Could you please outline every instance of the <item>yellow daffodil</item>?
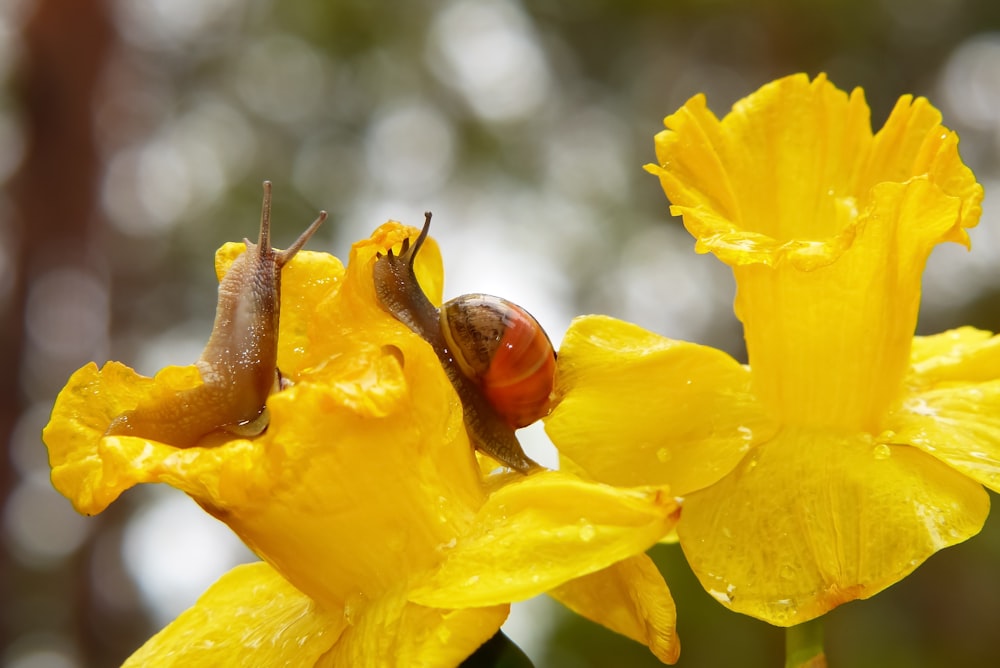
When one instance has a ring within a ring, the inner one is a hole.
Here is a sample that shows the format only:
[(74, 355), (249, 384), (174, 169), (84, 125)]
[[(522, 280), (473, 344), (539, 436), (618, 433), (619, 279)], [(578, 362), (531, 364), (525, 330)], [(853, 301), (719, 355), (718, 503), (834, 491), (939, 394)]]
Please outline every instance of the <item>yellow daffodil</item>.
[[(104, 435), (114, 417), (161, 394), (195, 386), (202, 381), (195, 367), (169, 367), (150, 380), (115, 362), (79, 369), (58, 397), (44, 439), (49, 449), (53, 483), (83, 514), (99, 513), (126, 489), (143, 482), (165, 482), (188, 493), (208, 512), (229, 525), (264, 561), (232, 570), (129, 660), (133, 666), (197, 665), (455, 666), (498, 630), (513, 602), (547, 591), (577, 612), (645, 644), (663, 661), (674, 662), (678, 653), (673, 602), (662, 578), (644, 551), (674, 527), (677, 502), (662, 486), (617, 488), (550, 471), (524, 476), (511, 474), (484, 476), (466, 435), (460, 402), (431, 348), (377, 305), (371, 274), (375, 257), (417, 231), (389, 222), (354, 247), (348, 267), (325, 253), (300, 252), (284, 269), (278, 362), (284, 378), (294, 384), (268, 398), (269, 427), (252, 440), (217, 432), (188, 448), (138, 437)], [(416, 264), (423, 287), (439, 303), (442, 281), (440, 254), (432, 242)], [(220, 277), (244, 246), (230, 243), (216, 257)]]
[(968, 244), (966, 230), (979, 220), (982, 189), (958, 155), (956, 135), (942, 126), (940, 114), (924, 98), (901, 97), (882, 129), (873, 135), (862, 90), (847, 95), (821, 77), (798, 75), (772, 82), (740, 102), (720, 122), (699, 94), (665, 120), (667, 129), (656, 136), (657, 165), (650, 167), (702, 253), (709, 252), (733, 268), (737, 286), (735, 310), (744, 327), (749, 360), (747, 368), (718, 350), (665, 338), (611, 318), (587, 317), (574, 322), (559, 352), (560, 403), (545, 425), (567, 464), (597, 480), (619, 485), (667, 484), (684, 500), (678, 535), (686, 557), (706, 590), (729, 608), (780, 625), (800, 624), (852, 599), (867, 598), (906, 576), (932, 553), (976, 535), (988, 514), (989, 498), (982, 485), (1000, 491), (1000, 338), (969, 328), (914, 339), (923, 267), (933, 247), (944, 240)]

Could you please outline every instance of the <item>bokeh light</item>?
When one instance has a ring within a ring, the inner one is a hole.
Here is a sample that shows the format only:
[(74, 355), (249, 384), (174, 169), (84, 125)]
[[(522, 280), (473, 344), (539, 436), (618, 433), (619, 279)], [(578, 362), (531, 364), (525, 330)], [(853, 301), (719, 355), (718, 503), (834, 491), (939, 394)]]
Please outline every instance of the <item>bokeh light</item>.
[(164, 625), (186, 609), (223, 573), (237, 564), (257, 560), (225, 525), (209, 516), (187, 497), (173, 489), (157, 489), (155, 495), (129, 519), (124, 528), (123, 549), (125, 567), (138, 584), (139, 590), (157, 625)]
[(434, 72), (442, 82), (456, 90), (477, 116), (487, 121), (498, 122), (519, 120), (537, 112), (548, 100), (552, 84), (546, 57), (528, 19), (517, 3), (504, 0), (460, 0), (443, 8), (435, 17), (428, 41), (429, 59)]

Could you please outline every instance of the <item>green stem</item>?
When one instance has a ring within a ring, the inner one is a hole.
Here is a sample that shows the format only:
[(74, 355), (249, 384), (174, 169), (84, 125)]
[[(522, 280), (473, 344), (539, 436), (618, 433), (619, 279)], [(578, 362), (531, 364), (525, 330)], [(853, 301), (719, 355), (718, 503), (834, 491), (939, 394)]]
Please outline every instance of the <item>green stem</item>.
[(823, 623), (821, 617), (786, 629), (786, 655), (785, 668), (826, 668), (827, 665), (823, 645)]

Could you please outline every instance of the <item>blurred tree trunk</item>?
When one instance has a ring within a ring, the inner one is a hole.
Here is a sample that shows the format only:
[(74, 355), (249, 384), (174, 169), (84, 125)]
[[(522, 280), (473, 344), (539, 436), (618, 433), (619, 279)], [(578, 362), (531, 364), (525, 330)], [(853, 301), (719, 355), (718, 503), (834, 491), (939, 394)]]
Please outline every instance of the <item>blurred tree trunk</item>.
[[(115, 38), (108, 6), (104, 1), (36, 0), (24, 30), (24, 49), (14, 89), (19, 97), (25, 143), (24, 161), (7, 188), (12, 199), (14, 279), (5, 308), (0, 355), (0, 434), (9, 444), (11, 431), (29, 398), (25, 393), (25, 309), (32, 279), (65, 262), (84, 268), (91, 260), (87, 253), (99, 228), (98, 200), (101, 162), (94, 135), (93, 116), (95, 91)], [(0, 595), (5, 613), (0, 623), (0, 648), (7, 648), (23, 633), (37, 630), (40, 617), (53, 632), (69, 630), (85, 665), (102, 665), (102, 649), (94, 647), (87, 629), (91, 626), (86, 595), (74, 586), (88, 559), (78, 554), (58, 571), (22, 567), (0, 542)], [(5, 507), (17, 481), (6, 456), (0, 471), (0, 511)], [(52, 605), (54, 596), (64, 609), (53, 615)]]

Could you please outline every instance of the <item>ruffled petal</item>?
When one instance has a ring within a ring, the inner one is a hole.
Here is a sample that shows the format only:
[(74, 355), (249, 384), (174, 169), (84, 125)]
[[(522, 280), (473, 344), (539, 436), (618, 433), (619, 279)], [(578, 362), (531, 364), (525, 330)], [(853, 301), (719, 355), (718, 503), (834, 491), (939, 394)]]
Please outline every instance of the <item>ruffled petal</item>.
[(753, 443), (766, 441), (774, 432), (765, 417), (761, 406), (750, 392), (750, 372), (723, 352), (704, 346), (664, 338), (634, 325), (604, 316), (588, 316), (575, 319), (565, 336), (557, 358), (557, 406), (545, 421), (546, 432), (564, 457), (590, 477), (606, 483), (625, 486), (666, 484), (677, 497), (715, 482), (731, 470)]
[(457, 666), (481, 645), (496, 633), (508, 616), (509, 604), (459, 610), (431, 608), (408, 602), (404, 590), (396, 588), (368, 604), (351, 611), (351, 625), (343, 634), (335, 647), (319, 661), (318, 666), (333, 668), (353, 668), (357, 666), (447, 668)]
[(183, 613), (147, 642), (123, 664), (123, 668), (197, 667), (212, 668), (219, 666), (312, 666), (337, 640), (347, 623), (343, 613), (323, 610), (311, 599), (294, 588), (270, 567), (261, 562), (236, 567), (223, 576), (204, 593), (194, 606)]
[(906, 576), (932, 553), (978, 534), (989, 511), (989, 496), (979, 484), (913, 447), (888, 445), (857, 435), (787, 428), (773, 441), (754, 449), (731, 474), (714, 486), (687, 496), (678, 532), (685, 555), (704, 588), (727, 607), (781, 626), (795, 625), (818, 616), (846, 601), (870, 597)]
[(411, 594), (411, 600), (424, 605), (444, 607), (474, 607), (523, 600), (544, 592), (571, 579), (597, 571), (644, 551), (667, 533), (676, 523), (679, 507), (675, 499), (656, 487), (626, 489), (586, 482), (554, 470), (531, 475), (500, 488), (491, 495), (476, 516), (469, 529), (452, 547), (445, 546), (443, 563), (428, 579), (419, 583)]
[(683, 215), (685, 226), (696, 239), (698, 252), (712, 252), (729, 265), (790, 261), (804, 269), (829, 263), (849, 244), (854, 235), (851, 202), (858, 167), (863, 164), (871, 143), (869, 111), (860, 88), (848, 96), (820, 76), (811, 82), (806, 75), (799, 74), (774, 81), (736, 104), (721, 122), (706, 108), (704, 96), (697, 96), (664, 121), (667, 129), (655, 136), (658, 164), (647, 168), (659, 177), (675, 215)]
[(649, 647), (652, 653), (664, 663), (673, 664), (679, 659), (680, 643), (676, 631), (676, 609), (671, 595), (657, 567), (647, 555), (640, 554), (588, 575), (570, 581), (550, 591), (551, 596), (576, 613)]
[(860, 181), (860, 188), (869, 188), (881, 182), (903, 182), (918, 176), (925, 177), (947, 195), (959, 199), (961, 211), (958, 222), (943, 239), (970, 246), (966, 229), (977, 225), (980, 215), (984, 189), (976, 180), (974, 174), (962, 161), (958, 151), (959, 140), (956, 134), (941, 125), (941, 113), (922, 97), (917, 98), (907, 95), (899, 99), (882, 129), (875, 135), (870, 160)]
[(967, 327), (928, 337), (918, 337), (914, 344), (913, 365), (907, 385), (909, 390), (897, 409), (890, 415), (884, 432), (878, 437), (885, 442), (912, 445), (933, 455), (964, 474), (995, 491), (1000, 491), (1000, 336)]
[(48, 447), (53, 486), (69, 499), (80, 513), (91, 515), (101, 512), (124, 491), (138, 483), (155, 481), (156, 476), (149, 466), (170, 456), (178, 449), (162, 443), (136, 438), (102, 438), (114, 417), (140, 404), (202, 385), (201, 375), (194, 366), (165, 368), (154, 378), (148, 378), (117, 362), (108, 362), (100, 371), (92, 362), (74, 373), (56, 399), (50, 420), (43, 432), (43, 440)]
[[(345, 346), (357, 345), (359, 341), (377, 342), (383, 339), (403, 338), (412, 340), (414, 345), (427, 347), (420, 338), (392, 316), (381, 306), (376, 296), (372, 272), (377, 254), (393, 249), (398, 253), (404, 239), (416, 240), (419, 230), (390, 221), (377, 228), (369, 238), (355, 243), (352, 249), (342, 289), (329, 294), (328, 298), (312, 305), (313, 312), (309, 320), (309, 348), (305, 352), (305, 364), (321, 369), (332, 359), (345, 354)], [(443, 286), (443, 270), (439, 248), (433, 238), (427, 237), (415, 261), (415, 272), (421, 287), (432, 303), (440, 305)]]

